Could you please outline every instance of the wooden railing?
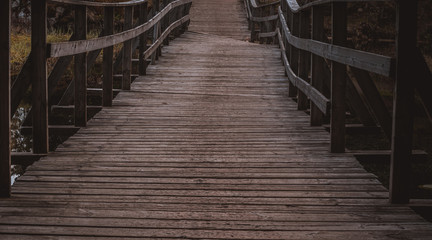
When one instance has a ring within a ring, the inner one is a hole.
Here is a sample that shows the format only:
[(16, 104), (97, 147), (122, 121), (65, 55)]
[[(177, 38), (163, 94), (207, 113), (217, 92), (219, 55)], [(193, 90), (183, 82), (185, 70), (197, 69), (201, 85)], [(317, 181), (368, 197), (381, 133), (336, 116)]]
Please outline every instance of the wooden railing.
[[(170, 33), (176, 36), (185, 31), (189, 23), (189, 11), (193, 0), (162, 0), (163, 9), (159, 1), (152, 1), (153, 5), (152, 9), (148, 9), (148, 0), (133, 0), (116, 3), (93, 2), (76, 0), (31, 0), (31, 33), (31, 52), (19, 75), (14, 82), (10, 85), (10, 65), (9, 61), (11, 14), (11, 4), (9, 0), (1, 1), (0, 10), (1, 15), (0, 46), (1, 51), (0, 64), (1, 75), (0, 134), (0, 197), (10, 196), (10, 169), (11, 165), (10, 138), (10, 120), (30, 86), (32, 90), (31, 110), (29, 115), (31, 126), (33, 138), (33, 153), (27, 158), (17, 158), (16, 163), (29, 163), (38, 156), (43, 156), (49, 152), (49, 129), (48, 120), (50, 110), (56, 106), (69, 105), (73, 100), (74, 118), (75, 128), (86, 126), (88, 118), (87, 93), (87, 72), (92, 66), (103, 49), (103, 63), (102, 106), (112, 106), (113, 91), (113, 80), (115, 70), (121, 69), (122, 90), (130, 90), (132, 75), (132, 54), (137, 48), (139, 57), (138, 63), (139, 75), (145, 75), (149, 57), (154, 64), (161, 54), (161, 46), (168, 43)], [(75, 16), (74, 31), (69, 42), (47, 43), (47, 1), (56, 4), (67, 5), (74, 8)], [(104, 8), (104, 26), (98, 38), (87, 39), (87, 7)], [(74, 60), (73, 79), (59, 101), (55, 101), (51, 98), (55, 93), (55, 87), (73, 59)], [(114, 12), (116, 8), (124, 8), (123, 31), (118, 33), (114, 33)], [(48, 58), (58, 58), (52, 71), (48, 74), (47, 69), (47, 62)], [(123, 48), (115, 59), (113, 48), (117, 44), (123, 44)], [(134, 26), (133, 12), (139, 12), (139, 18)]]
[[(428, 115), (432, 117), (432, 95), (427, 93), (432, 90), (432, 75), (420, 51), (416, 46), (417, 29), (416, 25), (417, 1), (395, 1), (397, 14), (396, 29), (396, 58), (353, 49), (347, 38), (347, 2), (355, 2), (340, 0), (317, 0), (301, 6), (294, 0), (281, 0), (278, 10), (278, 23), (275, 31), (281, 50), (281, 56), (289, 81), (289, 97), (297, 98), (298, 110), (310, 110), (310, 123), (313, 127), (322, 125), (324, 116), (330, 116), (331, 152), (340, 153), (345, 151), (346, 112), (348, 105), (365, 126), (379, 125), (391, 141), (390, 202), (395, 203), (407, 203), (409, 199), (408, 189), (410, 161), (412, 152), (414, 89), (418, 93)], [(375, 74), (394, 79), (395, 83), (393, 113), (389, 112), (369, 73)], [(252, 21), (251, 40), (256, 40), (254, 21), (263, 24), (273, 18), (271, 11), (255, 20), (251, 9), (260, 9), (253, 0), (245, 0), (248, 20)], [(326, 36), (324, 30), (324, 19), (326, 12), (331, 14), (331, 36)], [(357, 0), (365, 3), (370, 0)]]
[(255, 0), (246, 0), (244, 1), (248, 23), (248, 27), (251, 32), (250, 41), (253, 42), (258, 40), (262, 43), (266, 37), (268, 42), (276, 36), (276, 24), (278, 19), (277, 8), (279, 1), (272, 2), (267, 4), (262, 4), (258, 5)]

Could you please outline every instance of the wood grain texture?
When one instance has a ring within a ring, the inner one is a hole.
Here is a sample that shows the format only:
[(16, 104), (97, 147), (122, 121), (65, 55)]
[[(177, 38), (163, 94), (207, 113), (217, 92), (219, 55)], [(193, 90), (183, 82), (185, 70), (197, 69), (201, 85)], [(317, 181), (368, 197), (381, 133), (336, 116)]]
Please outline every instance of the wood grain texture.
[(102, 109), (88, 124), (46, 157), (33, 164), (12, 188), (13, 197), (9, 200), (0, 200), (0, 239), (234, 239), (395, 239), (427, 239), (432, 233), (432, 226), (407, 207), (388, 204), (388, 191), (379, 183), (374, 175), (365, 171), (352, 155), (328, 153), (330, 135), (321, 127), (311, 127), (306, 113), (297, 110), (297, 105), (287, 96), (288, 82), (280, 62), (280, 50), (275, 46), (254, 44), (224, 36), (187, 32), (162, 49), (163, 55), (156, 64), (148, 67), (146, 76), (140, 76), (132, 83), (130, 91), (121, 91), (113, 101), (113, 107)]
[(10, 92), (11, 87), (10, 80), (10, 35), (11, 13), (11, 0), (6, 1), (2, 1), (0, 5), (0, 24), (2, 25), (0, 31), (0, 52), (2, 53), (0, 56), (0, 197), (10, 197), (11, 172), (10, 174), (11, 166), (11, 137), (10, 139), (11, 126), (10, 115), (11, 117), (10, 106), (11, 101)]
[[(346, 105), (345, 101), (346, 87), (346, 75), (347, 67), (343, 64), (332, 60), (331, 65), (331, 121), (330, 119), (331, 128), (330, 132), (331, 138), (330, 152), (345, 152), (345, 135)], [(332, 3), (331, 7), (332, 15), (332, 45), (342, 46), (346, 46), (347, 30), (347, 15), (346, 11), (347, 3)]]
[[(409, 193), (410, 171), (412, 154), (412, 150), (414, 114), (413, 105), (414, 107), (414, 95), (415, 85), (410, 81), (412, 74), (403, 70), (407, 66), (412, 66), (412, 61), (416, 59), (417, 25), (416, 16), (417, 18), (418, 0), (408, 2), (398, 1), (396, 5), (396, 27), (397, 31), (396, 42), (396, 70), (393, 103), (392, 145), (392, 150), (390, 172), (390, 198), (392, 203), (408, 203), (410, 198)], [(410, 26), (405, 25), (409, 22), (415, 23)]]
[[(103, 90), (102, 95), (102, 106), (112, 106), (113, 92), (113, 62), (114, 52), (113, 46), (111, 46), (103, 49), (103, 82), (102, 86)], [(104, 7), (104, 34), (109, 35), (113, 34), (114, 20), (114, 8), (110, 7)]]
[(32, 1), (32, 23), (31, 44), (32, 54), (31, 67), (32, 99), (33, 144), (33, 153), (47, 153), (49, 148), (48, 137), (48, 89), (47, 72), (46, 59), (47, 61), (46, 51), (47, 45), (46, 46), (47, 23), (46, 24), (47, 9), (46, 0), (38, 0), (36, 1)]

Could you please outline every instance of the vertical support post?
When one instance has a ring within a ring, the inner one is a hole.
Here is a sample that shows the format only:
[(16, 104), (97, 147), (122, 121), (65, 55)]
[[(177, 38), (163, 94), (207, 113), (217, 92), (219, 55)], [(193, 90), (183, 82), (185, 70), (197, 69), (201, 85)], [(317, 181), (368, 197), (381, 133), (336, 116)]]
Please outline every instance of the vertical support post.
[[(85, 127), (87, 124), (87, 60), (86, 53), (82, 53), (74, 56), (74, 65), (75, 87), (75, 94), (74, 102), (75, 106), (74, 111), (75, 126), (81, 127)], [(87, 10), (86, 6), (75, 6), (75, 34), (78, 40), (82, 40), (86, 39), (87, 29)]]
[[(323, 91), (324, 81), (323, 77), (324, 67), (323, 62), (319, 56), (312, 54), (311, 65), (312, 70), (311, 77), (311, 85), (316, 89), (322, 93)], [(324, 15), (323, 10), (320, 6), (312, 8), (312, 39), (320, 41), (323, 41), (324, 31)], [(310, 120), (311, 126), (321, 126), (323, 121), (323, 114), (315, 104), (311, 101), (311, 106)]]
[(251, 12), (250, 21), (251, 29), (250, 42), (252, 42), (252, 43), (256, 40), (255, 37), (255, 22), (253, 20), (254, 16), (256, 12), (256, 9), (252, 7), (250, 7)]
[[(161, 21), (163, 20), (161, 20), (155, 25), (156, 29), (156, 38), (154, 39), (158, 39), (160, 37), (161, 33)], [(160, 0), (153, 0), (153, 4), (154, 3), (156, 8), (156, 12), (159, 13), (161, 11)], [(161, 55), (161, 47), (159, 46), (156, 51), (156, 60), (158, 60)]]
[[(146, 31), (140, 36), (139, 41), (139, 75), (146, 75), (147, 61), (147, 59), (144, 59), (144, 53), (147, 49), (147, 45), (148, 31)], [(144, 24), (147, 20), (148, 10), (148, 6), (146, 1), (145, 3), (141, 4), (140, 7), (140, 11), (139, 22), (140, 24)]]
[(35, 0), (31, 2), (32, 18), (31, 44), (32, 52), (32, 57), (31, 61), (32, 65), (31, 69), (32, 83), (32, 102), (33, 136), (33, 153), (48, 153), (49, 149), (48, 120), (48, 91), (47, 70), (46, 66), (47, 58), (46, 53), (47, 46), (46, 42), (47, 24), (47, 7), (46, 0)]
[[(331, 129), (330, 133), (331, 137), (331, 142), (330, 151), (333, 153), (340, 153), (345, 152), (345, 117), (346, 106), (345, 102), (346, 80), (346, 66), (342, 64), (332, 61), (331, 66)], [(346, 3), (338, 2), (336, 3), (332, 3), (332, 44), (342, 46), (346, 46), (347, 30), (347, 26)]]
[[(289, 21), (288, 16), (288, 7), (286, 2), (285, 1), (281, 1), (281, 9), (285, 18), (285, 20), (287, 24), (287, 26), (290, 26), (288, 22)], [(281, 35), (282, 33), (285, 49), (285, 53), (289, 61), (290, 53), (290, 45), (287, 40), (282, 29), (281, 30)], [(289, 81), (288, 80), (289, 85), (289, 89), (291, 89), (293, 87), (291, 82)], [(285, 69), (284, 72), (285, 72), (285, 76), (289, 76), (288, 75)]]
[[(187, 3), (189, 4), (184, 5), (183, 10), (182, 17), (189, 15), (190, 9), (192, 3)], [(190, 20), (188, 20), (188, 21), (182, 24), (181, 27), (183, 33), (187, 31), (188, 29), (189, 23), (190, 25)]]
[[(298, 74), (298, 61), (299, 51), (294, 46), (290, 45), (290, 51), (289, 60), (291, 67), (291, 68), (296, 75)], [(289, 14), (290, 20), (290, 24), (291, 32), (294, 36), (298, 36), (299, 32), (299, 15), (295, 13), (290, 12)], [(298, 91), (296, 87), (290, 82), (289, 85), (289, 94), (288, 92), (289, 97), (296, 97)]]
[[(153, 38), (152, 43), (153, 43), (157, 40), (158, 36), (158, 26), (159, 22), (155, 24), (153, 28)], [(159, 0), (155, 0), (157, 1), (153, 1), (153, 16), (155, 16), (159, 11)], [(151, 65), (156, 64), (156, 62), (154, 61), (158, 60), (158, 55), (156, 50), (151, 56)]]
[[(299, 52), (298, 76), (307, 82), (309, 78), (310, 63), (311, 61), (309, 51), (301, 50)], [(300, 13), (299, 30), (299, 34), (300, 38), (311, 38), (310, 27), (310, 11), (303, 11)], [(297, 102), (298, 110), (306, 110), (308, 107), (308, 99), (306, 95), (302, 91), (298, 91), (298, 97)]]
[(10, 80), (10, 38), (11, 16), (11, 0), (3, 0), (0, 4), (0, 24), (4, 25), (0, 29), (0, 52), (2, 53), (0, 56), (0, 197), (10, 197), (11, 193), (11, 148), (10, 129), (11, 102), (10, 91), (11, 87)]
[[(111, 47), (104, 48), (103, 51), (103, 98), (102, 96), (103, 101), (102, 106), (112, 106), (113, 92), (113, 46), (109, 46)], [(113, 34), (114, 22), (114, 7), (104, 7), (104, 35), (109, 35)]]
[[(258, 22), (259, 30), (259, 32), (257, 35), (256, 33), (257, 38), (261, 45), (262, 44), (264, 43), (264, 38), (260, 38), (259, 35), (259, 33), (260, 33), (264, 33), (265, 31), (266, 23), (264, 22)], [(259, 17), (263, 17), (264, 15), (264, 10), (263, 8), (259, 8), (258, 11), (258, 15)]]
[[(169, 25), (169, 15), (171, 14), (167, 14), (164, 18), (163, 21), (162, 32), (166, 30), (166, 29)], [(169, 38), (167, 38), (169, 37), (165, 38), (163, 44), (167, 46), (168, 44), (169, 46)], [(163, 0), (163, 7), (166, 7), (168, 5), (169, 1), (170, 0)]]
[[(131, 79), (132, 57), (132, 40), (124, 41), (124, 45), (123, 50), (124, 48), (122, 63), (122, 89), (125, 90), (130, 90), (131, 86)], [(127, 30), (132, 28), (133, 20), (133, 7), (129, 6), (124, 8), (124, 30)]]
[(412, 151), (413, 119), (414, 93), (414, 84), (412, 80), (412, 73), (406, 70), (407, 67), (413, 65), (412, 60), (415, 59), (417, 35), (417, 10), (418, 0), (408, 1), (399, 0), (395, 2), (397, 14), (396, 21), (397, 34), (396, 39), (396, 71), (393, 110), (392, 148), (390, 178), (390, 203), (409, 203), (409, 185), (410, 163)]

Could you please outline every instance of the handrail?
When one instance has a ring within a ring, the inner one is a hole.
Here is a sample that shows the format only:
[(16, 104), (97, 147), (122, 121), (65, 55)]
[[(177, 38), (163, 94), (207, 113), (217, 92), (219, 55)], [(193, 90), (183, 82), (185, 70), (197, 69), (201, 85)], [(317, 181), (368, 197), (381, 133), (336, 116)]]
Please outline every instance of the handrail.
[(389, 0), (318, 0), (305, 4), (301, 6), (298, 4), (297, 0), (281, 0), (286, 2), (292, 13), (297, 13), (315, 6), (317, 6), (332, 3), (340, 3), (347, 2), (345, 3), (352, 2), (372, 2), (387, 1), (391, 1)]
[(258, 4), (257, 5), (256, 0), (250, 0), (251, 4), (253, 8), (263, 8), (269, 6), (276, 5), (280, 3), (280, 0), (274, 2), (263, 4)]
[(179, 6), (184, 4), (191, 3), (193, 0), (178, 0), (169, 4), (165, 8), (152, 18), (145, 23), (132, 29), (119, 33), (107, 36), (86, 40), (82, 40), (65, 42), (55, 43), (49, 44), (48, 49), (48, 57), (59, 57), (63, 56), (74, 55), (99, 49), (115, 45), (134, 38), (149, 30), (151, 28), (157, 23), (172, 9)]
[(392, 58), (385, 56), (353, 49), (325, 43), (314, 40), (300, 38), (292, 35), (287, 25), (281, 9), (279, 6), (278, 10), (283, 32), (288, 42), (292, 45), (299, 49), (307, 51), (330, 60), (368, 71), (383, 75), (389, 77), (392, 73)]
[[(275, 38), (276, 34), (275, 30), (276, 26), (275, 22), (280, 17), (277, 13), (272, 15), (264, 16), (265, 10), (264, 8), (269, 7), (273, 10), (275, 6), (280, 4), (280, 0), (270, 3), (259, 5), (257, 4), (256, 0), (244, 0), (245, 4), (246, 12), (247, 19), (249, 20), (249, 27), (251, 30), (251, 34), (250, 41), (253, 42), (258, 38), (260, 41), (264, 38)], [(259, 28), (259, 33), (256, 33), (256, 26), (254, 25), (259, 25), (260, 29)], [(255, 15), (258, 14), (258, 16)]]
[(143, 54), (145, 59), (146, 59), (151, 56), (158, 47), (162, 44), (165, 39), (173, 29), (190, 20), (190, 16), (188, 15), (174, 22), (169, 26), (167, 28), (161, 35)]
[(95, 2), (79, 0), (49, 0), (47, 1), (51, 2), (74, 5), (84, 6), (99, 7), (123, 7), (136, 6), (149, 1), (147, 0), (133, 0), (122, 2)]

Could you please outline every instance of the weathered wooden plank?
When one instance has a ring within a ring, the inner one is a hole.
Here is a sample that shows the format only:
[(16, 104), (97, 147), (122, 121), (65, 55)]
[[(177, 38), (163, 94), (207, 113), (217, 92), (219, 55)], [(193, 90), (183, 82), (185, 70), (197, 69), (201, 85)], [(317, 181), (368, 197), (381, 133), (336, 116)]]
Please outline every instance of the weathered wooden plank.
[(10, 132), (11, 128), (10, 117), (11, 119), (10, 102), (11, 104), (10, 89), (10, 43), (11, 7), (11, 0), (6, 1), (2, 1), (0, 5), (0, 49), (1, 54), (0, 59), (0, 197), (9, 197), (11, 192), (11, 158), (10, 153), (11, 149), (11, 136)]
[(46, 153), (49, 151), (48, 134), (48, 87), (46, 62), (47, 58), (46, 53), (47, 46), (46, 41), (47, 25), (46, 20), (47, 8), (45, 0), (40, 0), (36, 1), (32, 1), (32, 33), (31, 37), (32, 55), (31, 53), (32, 61), (32, 68), (31, 72), (32, 78), (32, 119), (34, 131), (33, 132), (33, 153)]

